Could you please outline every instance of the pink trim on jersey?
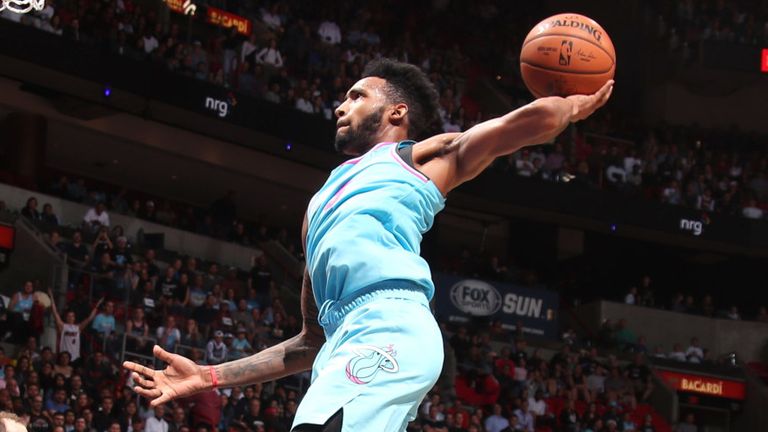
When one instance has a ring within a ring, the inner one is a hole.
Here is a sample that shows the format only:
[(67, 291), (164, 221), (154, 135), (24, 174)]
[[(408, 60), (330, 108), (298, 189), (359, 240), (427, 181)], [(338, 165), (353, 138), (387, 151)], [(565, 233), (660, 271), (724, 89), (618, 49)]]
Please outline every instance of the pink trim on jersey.
[(337, 203), (343, 194), (343, 193), (350, 183), (352, 179), (350, 179), (339, 189), (327, 203), (324, 208), (324, 212), (330, 209), (333, 205)]
[(353, 164), (353, 165), (357, 163), (369, 152), (388, 144), (392, 144), (395, 142), (383, 142), (376, 145), (369, 150), (364, 154), (360, 156), (348, 160), (342, 163), (341, 165)]
[(391, 154), (396, 161), (404, 168), (421, 180), (423, 182), (428, 182), (429, 180), (427, 177), (417, 170), (410, 166), (396, 153), (397, 145), (394, 145), (391, 151)]

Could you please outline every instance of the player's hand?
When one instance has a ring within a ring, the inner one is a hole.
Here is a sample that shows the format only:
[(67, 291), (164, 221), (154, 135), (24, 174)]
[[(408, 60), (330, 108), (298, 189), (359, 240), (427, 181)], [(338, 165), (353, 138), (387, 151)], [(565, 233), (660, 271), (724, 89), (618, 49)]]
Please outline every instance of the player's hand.
[(204, 369), (185, 357), (167, 352), (156, 344), (153, 349), (153, 355), (169, 365), (163, 370), (154, 370), (133, 362), (127, 361), (123, 363), (123, 367), (133, 372), (132, 377), (136, 384), (132, 390), (151, 401), (149, 406), (154, 407), (166, 403), (173, 399), (184, 397), (206, 390), (209, 386), (204, 377)]
[(566, 99), (572, 102), (573, 108), (570, 120), (572, 122), (576, 122), (587, 118), (606, 103), (610, 97), (613, 89), (614, 84), (614, 80), (608, 80), (597, 92), (591, 95), (576, 95), (568, 96)]

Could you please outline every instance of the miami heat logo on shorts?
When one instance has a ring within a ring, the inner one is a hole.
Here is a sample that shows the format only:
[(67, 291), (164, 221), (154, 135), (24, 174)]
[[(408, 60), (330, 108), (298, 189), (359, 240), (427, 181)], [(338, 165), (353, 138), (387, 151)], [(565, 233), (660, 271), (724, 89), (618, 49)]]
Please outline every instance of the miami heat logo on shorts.
[(349, 380), (356, 384), (367, 384), (371, 382), (377, 374), (381, 371), (388, 373), (397, 373), (399, 370), (399, 365), (395, 358), (396, 352), (391, 344), (384, 348), (368, 345), (355, 346), (352, 350), (356, 355), (346, 364), (346, 375)]

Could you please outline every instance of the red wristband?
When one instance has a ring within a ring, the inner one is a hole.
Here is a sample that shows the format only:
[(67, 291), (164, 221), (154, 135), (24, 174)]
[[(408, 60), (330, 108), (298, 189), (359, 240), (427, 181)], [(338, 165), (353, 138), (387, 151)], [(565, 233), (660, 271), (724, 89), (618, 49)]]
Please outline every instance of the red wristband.
[(218, 387), (218, 379), (213, 366), (209, 366), (210, 373), (211, 377), (212, 388), (215, 389)]

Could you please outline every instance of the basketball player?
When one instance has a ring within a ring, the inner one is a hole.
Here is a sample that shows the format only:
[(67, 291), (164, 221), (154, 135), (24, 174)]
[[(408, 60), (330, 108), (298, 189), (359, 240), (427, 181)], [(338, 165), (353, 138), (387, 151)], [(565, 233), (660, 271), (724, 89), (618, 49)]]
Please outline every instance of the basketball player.
[(415, 66), (388, 60), (375, 60), (367, 65), (361, 78), (347, 93), (346, 100), (337, 109), (336, 150), (353, 157), (337, 167), (309, 203), (302, 229), (307, 262), (301, 296), (304, 329), (296, 336), (250, 357), (214, 366), (198, 366), (188, 359), (154, 347), (155, 356), (169, 364), (162, 372), (126, 361), (136, 383), (135, 391), (151, 400), (152, 406), (204, 390), (269, 381), (312, 368), (312, 383), (296, 413), (293, 432), (319, 431), (402, 431), (415, 416), (418, 404), (435, 383), (441, 371), (443, 358), (441, 333), (427, 305), (435, 292), (428, 265), (419, 255), (422, 234), (429, 230), (449, 191), (482, 172), (495, 158), (512, 153), (525, 146), (549, 142), (571, 123), (583, 120), (608, 101), (614, 84), (610, 80), (594, 95), (543, 98), (503, 116), (481, 123), (463, 133), (439, 134), (415, 143), (408, 138), (422, 136), (437, 117), (437, 94), (426, 76)]

